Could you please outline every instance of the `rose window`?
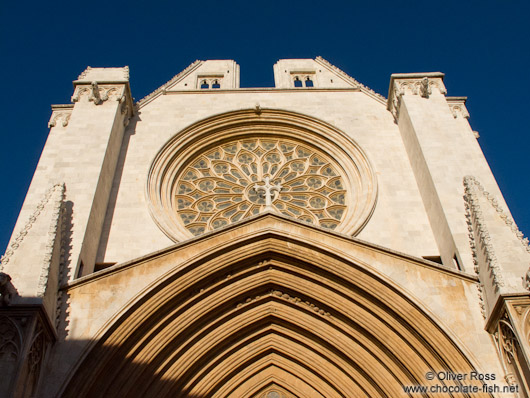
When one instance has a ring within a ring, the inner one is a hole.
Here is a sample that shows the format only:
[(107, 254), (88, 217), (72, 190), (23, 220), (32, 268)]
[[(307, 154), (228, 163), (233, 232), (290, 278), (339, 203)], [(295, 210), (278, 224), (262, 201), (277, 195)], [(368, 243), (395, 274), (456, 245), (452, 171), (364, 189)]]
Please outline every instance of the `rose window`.
[[(210, 149), (192, 159), (177, 177), (174, 187), (174, 206), (182, 225), (195, 236), (257, 214), (264, 210), (269, 202), (273, 210), (288, 216), (329, 229), (335, 229), (340, 223), (346, 211), (347, 193), (338, 165), (325, 154), (309, 145), (286, 139), (262, 138), (264, 139), (245, 139), (229, 142)], [(271, 189), (267, 191), (265, 185), (271, 185)]]

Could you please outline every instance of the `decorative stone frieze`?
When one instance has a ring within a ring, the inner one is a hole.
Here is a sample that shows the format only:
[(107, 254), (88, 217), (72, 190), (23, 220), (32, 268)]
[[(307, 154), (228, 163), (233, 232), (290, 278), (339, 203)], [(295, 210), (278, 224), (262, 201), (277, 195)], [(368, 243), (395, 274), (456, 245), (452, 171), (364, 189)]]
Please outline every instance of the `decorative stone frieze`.
[(86, 96), (89, 102), (94, 102), (97, 106), (110, 99), (113, 100), (122, 101), (122, 99), (125, 95), (126, 86), (122, 84), (118, 85), (103, 85), (94, 81), (89, 85), (86, 84), (77, 86), (72, 97), (72, 102), (77, 102), (81, 100)]
[(395, 119), (397, 120), (399, 116), (399, 112), (401, 104), (401, 97), (404, 95), (418, 95), (423, 98), (427, 99), (434, 93), (445, 95), (447, 91), (443, 82), (444, 73), (434, 72), (433, 73), (415, 74), (393, 74), (390, 81), (389, 94), (387, 105), (388, 110), (392, 113)]

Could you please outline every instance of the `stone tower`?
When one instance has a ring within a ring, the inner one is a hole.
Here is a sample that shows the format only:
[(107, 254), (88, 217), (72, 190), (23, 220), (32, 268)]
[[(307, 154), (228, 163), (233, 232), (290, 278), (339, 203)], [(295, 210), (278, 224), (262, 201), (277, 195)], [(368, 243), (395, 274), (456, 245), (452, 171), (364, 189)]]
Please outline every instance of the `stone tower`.
[(136, 104), (132, 99), (128, 68), (87, 68), (75, 81), (71, 105), (52, 105), (49, 136), (1, 265), (0, 352), (0, 395), (19, 397), (217, 397), (260, 398), (409, 397), (411, 387), (425, 388), (422, 397), (451, 392), (456, 397), (529, 397), (530, 367), (529, 245), (514, 222), (468, 122), (464, 97), (447, 97), (443, 73), (392, 74), (387, 99), (321, 58), (281, 60), (274, 65), (275, 88), (239, 88), (239, 66), (232, 60), (197, 61)]

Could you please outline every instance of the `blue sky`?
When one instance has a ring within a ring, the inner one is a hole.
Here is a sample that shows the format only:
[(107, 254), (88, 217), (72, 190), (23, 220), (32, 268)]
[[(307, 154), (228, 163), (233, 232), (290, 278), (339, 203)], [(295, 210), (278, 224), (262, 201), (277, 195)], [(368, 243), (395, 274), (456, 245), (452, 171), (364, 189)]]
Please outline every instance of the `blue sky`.
[(4, 2), (0, 7), (0, 71), (2, 78), (0, 146), (2, 150), (0, 161), (2, 194), (0, 198), (0, 253), (4, 251), (48, 133), (47, 123), (51, 114), (50, 105), (68, 103), (72, 94), (72, 81), (87, 67), (130, 66), (133, 97), (140, 99), (164, 83), (196, 59), (234, 59), (241, 66), (241, 85), (245, 87), (265, 87), (273, 85), (272, 65), (281, 58), (313, 58), (320, 55), (375, 91), (387, 96), (390, 75), (394, 73), (440, 71), (446, 74), (445, 82), (449, 96), (467, 96), (471, 127), (480, 133), (480, 143), (520, 229), (526, 234), (530, 234), (530, 212), (527, 207), (530, 190), (528, 173), (530, 140), (528, 116), (530, 80), (530, 1), (320, 1), (260, 2), (238, 1), (212, 2), (153, 1), (101, 2), (32, 2)]

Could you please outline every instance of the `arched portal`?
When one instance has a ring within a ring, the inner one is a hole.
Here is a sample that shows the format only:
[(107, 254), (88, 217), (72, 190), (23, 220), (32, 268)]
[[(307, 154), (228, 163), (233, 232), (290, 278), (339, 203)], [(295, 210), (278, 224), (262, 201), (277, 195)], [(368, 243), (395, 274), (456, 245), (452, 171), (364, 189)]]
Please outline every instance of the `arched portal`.
[[(67, 397), (227, 397), (250, 398), (289, 397), (307, 398), (362, 397), (394, 397), (411, 396), (403, 392), (403, 386), (412, 385), (430, 386), (441, 382), (425, 380), (427, 371), (468, 373), (475, 368), (457, 345), (421, 307), (397, 287), (374, 273), (369, 266), (355, 263), (308, 240), (297, 239), (271, 227), (270, 232), (245, 236), (234, 234), (231, 243), (214, 248), (166, 274), (137, 297), (104, 332), (78, 367), (62, 396)], [(264, 221), (276, 222), (277, 217), (268, 215)]]

